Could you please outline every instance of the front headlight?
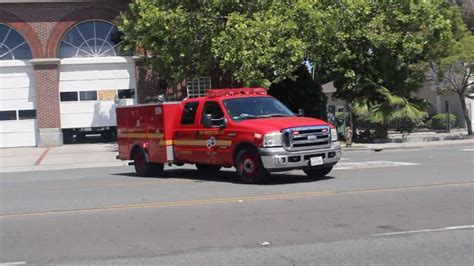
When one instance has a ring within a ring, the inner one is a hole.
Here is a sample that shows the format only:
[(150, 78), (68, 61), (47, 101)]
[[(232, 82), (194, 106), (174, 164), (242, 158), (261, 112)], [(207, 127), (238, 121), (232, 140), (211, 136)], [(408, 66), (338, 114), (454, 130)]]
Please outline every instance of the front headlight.
[(265, 134), (264, 137), (263, 146), (266, 147), (273, 147), (282, 146), (282, 134), (279, 132), (273, 132), (271, 133)]
[(331, 139), (333, 142), (338, 140), (338, 137), (336, 128), (331, 128)]

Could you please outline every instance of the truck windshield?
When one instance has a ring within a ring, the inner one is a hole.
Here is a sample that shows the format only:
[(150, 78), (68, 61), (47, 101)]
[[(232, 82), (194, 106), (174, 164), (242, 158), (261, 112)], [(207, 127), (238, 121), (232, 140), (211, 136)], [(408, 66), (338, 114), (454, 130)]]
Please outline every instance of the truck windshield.
[(240, 120), (261, 118), (294, 116), (294, 113), (290, 111), (287, 107), (273, 97), (244, 97), (242, 98), (237, 98), (224, 100), (223, 102), (231, 118), (236, 121)]

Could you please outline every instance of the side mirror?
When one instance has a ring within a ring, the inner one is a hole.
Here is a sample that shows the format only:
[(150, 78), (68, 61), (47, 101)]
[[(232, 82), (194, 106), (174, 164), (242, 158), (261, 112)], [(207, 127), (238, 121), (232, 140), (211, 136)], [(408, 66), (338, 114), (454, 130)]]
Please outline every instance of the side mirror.
[(213, 119), (211, 114), (206, 114), (203, 118), (202, 124), (203, 122), (204, 127), (209, 128), (226, 128), (227, 126), (227, 121), (224, 117), (216, 119)]
[(212, 126), (212, 115), (210, 114), (206, 114), (203, 118), (203, 122), (202, 120), (204, 127), (209, 128), (213, 127)]
[(223, 118), (222, 125), (221, 123), (220, 128), (226, 128), (227, 126), (227, 119)]
[(302, 117), (305, 116), (304, 110), (302, 109), (298, 109), (298, 116)]

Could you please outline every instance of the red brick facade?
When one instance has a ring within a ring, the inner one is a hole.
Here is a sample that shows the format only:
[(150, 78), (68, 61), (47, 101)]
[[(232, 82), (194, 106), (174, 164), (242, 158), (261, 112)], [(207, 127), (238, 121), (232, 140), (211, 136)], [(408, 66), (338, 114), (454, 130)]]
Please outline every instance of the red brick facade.
[(57, 65), (51, 64), (53, 65), (40, 65), (34, 66), (35, 86), (37, 120), (38, 128), (61, 128), (60, 121), (59, 96), (58, 85), (59, 75)]
[[(118, 14), (127, 7), (128, 0), (113, 0), (109, 1), (74, 2), (52, 3), (36, 3), (0, 4), (0, 22), (9, 25), (23, 35), (32, 50), (33, 59), (52, 58), (57, 58), (58, 47), (63, 36), (71, 27), (80, 22), (93, 19), (98, 19), (113, 22)], [(59, 98), (59, 76), (57, 63), (45, 64), (44, 62), (37, 65), (34, 62), (34, 69), (37, 122), (38, 128), (61, 128)]]
[[(71, 27), (81, 22), (89, 20), (102, 20), (114, 23), (114, 21), (121, 11), (125, 11), (130, 0), (102, 0), (92, 1), (82, 0), (84, 1), (63, 1), (15, 3), (0, 4), (0, 23), (6, 24), (18, 31), (25, 39), (32, 51), (34, 75), (37, 127), (41, 129), (61, 129), (59, 87), (59, 80), (58, 59), (58, 48), (63, 37)], [(137, 98), (139, 103), (144, 103), (156, 100), (156, 96), (162, 94), (166, 95), (168, 99), (177, 100), (184, 98), (186, 94), (185, 82), (176, 88), (166, 88), (166, 83), (160, 80), (157, 74), (143, 68), (141, 61), (137, 61), (136, 68), (137, 90)], [(217, 72), (212, 77), (211, 85), (215, 88), (229, 87), (235, 84), (229, 75), (223, 75)]]

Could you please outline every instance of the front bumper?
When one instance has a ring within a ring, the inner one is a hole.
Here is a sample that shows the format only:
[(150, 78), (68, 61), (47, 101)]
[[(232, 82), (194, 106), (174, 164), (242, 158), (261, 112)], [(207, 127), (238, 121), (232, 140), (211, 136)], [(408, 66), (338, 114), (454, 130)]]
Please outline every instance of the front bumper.
[(286, 151), (283, 147), (267, 148), (259, 148), (259, 151), (263, 165), (267, 171), (284, 171), (296, 169), (302, 169), (310, 167), (310, 157), (314, 157), (319, 156), (323, 157), (323, 165), (334, 165), (341, 159), (341, 146), (339, 142), (333, 142), (330, 148), (299, 151)]

